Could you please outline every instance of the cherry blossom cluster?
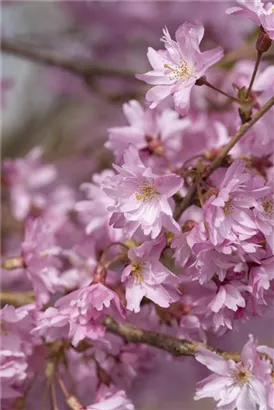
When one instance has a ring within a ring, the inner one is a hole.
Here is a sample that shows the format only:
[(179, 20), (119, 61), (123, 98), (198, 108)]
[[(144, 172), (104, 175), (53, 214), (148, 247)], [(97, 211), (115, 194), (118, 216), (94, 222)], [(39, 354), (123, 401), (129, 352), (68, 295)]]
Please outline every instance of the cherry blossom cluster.
[[(4, 160), (2, 169), (3, 203), (11, 222), (3, 238), (2, 261), (2, 297), (4, 305), (1, 311), (1, 365), (2, 409), (45, 408), (84, 410), (134, 410), (134, 382), (150, 373), (162, 353), (151, 345), (135, 343), (111, 332), (107, 325), (109, 316), (119, 323), (171, 336), (179, 342), (185, 340), (195, 343), (194, 358), (212, 372), (193, 391), (194, 400), (211, 397), (218, 408), (228, 410), (274, 410), (274, 349), (257, 343), (251, 335), (240, 353), (231, 353), (211, 347), (209, 335), (214, 335), (216, 342), (222, 335), (236, 332), (246, 322), (263, 315), (272, 308), (274, 299), (274, 140), (274, 104), (266, 106), (274, 96), (274, 66), (260, 60), (274, 39), (274, 5), (254, 0), (243, 2), (226, 12), (245, 16), (255, 21), (258, 38), (255, 49), (259, 63), (254, 74), (254, 61), (240, 61), (228, 70), (220, 65), (225, 52), (220, 46), (202, 52), (200, 46), (205, 30), (201, 23), (185, 22), (178, 27), (174, 39), (164, 27), (160, 51), (149, 46), (147, 56), (152, 70), (135, 76), (150, 85), (144, 101), (133, 99), (123, 104), (124, 123), (110, 126), (105, 146), (113, 156), (114, 166), (97, 171), (89, 178), (85, 177), (79, 186), (63, 176), (61, 164), (45, 162), (42, 147), (36, 147), (24, 157)], [(216, 167), (216, 162), (242, 126), (247, 129)], [(259, 119), (249, 126), (257, 114)]]

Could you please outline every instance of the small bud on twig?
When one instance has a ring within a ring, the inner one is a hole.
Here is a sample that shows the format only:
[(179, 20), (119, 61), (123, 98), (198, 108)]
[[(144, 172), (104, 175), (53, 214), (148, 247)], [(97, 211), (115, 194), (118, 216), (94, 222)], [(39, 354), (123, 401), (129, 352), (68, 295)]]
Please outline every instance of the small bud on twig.
[(259, 35), (256, 42), (256, 48), (259, 54), (260, 53), (264, 53), (268, 51), (272, 43), (272, 41), (269, 36), (265, 31), (261, 25)]

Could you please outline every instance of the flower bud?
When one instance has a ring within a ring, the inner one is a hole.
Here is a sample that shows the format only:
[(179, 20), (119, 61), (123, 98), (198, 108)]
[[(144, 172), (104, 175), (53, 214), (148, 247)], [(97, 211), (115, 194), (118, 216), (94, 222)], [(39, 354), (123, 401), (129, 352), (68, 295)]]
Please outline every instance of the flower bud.
[(256, 48), (258, 52), (262, 54), (262, 53), (267, 52), (270, 47), (272, 43), (272, 41), (269, 36), (267, 32), (266, 33), (262, 26), (261, 28), (260, 26), (260, 32), (256, 42)]

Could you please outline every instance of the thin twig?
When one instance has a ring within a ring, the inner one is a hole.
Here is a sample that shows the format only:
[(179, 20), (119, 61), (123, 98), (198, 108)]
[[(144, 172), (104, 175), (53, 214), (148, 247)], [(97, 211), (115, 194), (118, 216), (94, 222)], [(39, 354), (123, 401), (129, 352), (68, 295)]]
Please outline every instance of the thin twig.
[(255, 77), (257, 73), (260, 62), (261, 61), (262, 53), (258, 51), (256, 60), (252, 75), (248, 89), (246, 94), (246, 98), (247, 100), (249, 96), (255, 79)]
[(61, 377), (58, 376), (56, 377), (58, 382), (65, 397), (67, 400), (70, 396), (70, 394), (65, 385)]
[(51, 380), (47, 379), (46, 384), (43, 391), (42, 395), (41, 406), (41, 410), (45, 410), (46, 409), (49, 396), (48, 397), (50, 386), (50, 381)]
[(51, 394), (52, 398), (53, 410), (59, 410), (57, 399), (56, 390), (55, 382), (54, 377), (51, 381)]
[[(228, 153), (246, 132), (274, 105), (274, 97), (272, 97), (252, 118), (251, 120), (243, 124), (225, 146), (221, 152), (210, 165), (204, 177), (207, 178), (216, 168), (220, 167)], [(175, 212), (175, 219), (178, 220), (183, 212), (186, 210), (191, 203), (196, 193), (196, 186), (197, 185), (193, 184), (188, 191), (186, 196), (178, 206)]]
[(88, 80), (93, 76), (109, 76), (124, 77), (134, 79), (135, 77), (133, 72), (127, 69), (111, 67), (107, 64), (102, 65), (98, 65), (87, 59), (77, 57), (71, 58), (60, 52), (46, 48), (42, 48), (38, 45), (31, 44), (17, 40), (5, 38), (1, 40), (1, 49), (3, 52), (25, 58), (32, 61), (60, 68), (81, 76)]
[(175, 356), (195, 356), (198, 347), (203, 347), (220, 355), (226, 359), (232, 359), (236, 361), (240, 361), (240, 353), (228, 352), (218, 349), (216, 349), (201, 342), (194, 342), (176, 338), (165, 334), (140, 329), (130, 324), (120, 324), (111, 318), (109, 317), (105, 319), (104, 323), (108, 331), (122, 337), (125, 341), (134, 343), (147, 344), (166, 351)]
[(241, 101), (237, 98), (229, 94), (222, 90), (210, 83), (206, 80), (205, 80), (203, 84), (217, 92), (225, 96), (231, 100), (232, 101), (238, 104), (241, 104)]

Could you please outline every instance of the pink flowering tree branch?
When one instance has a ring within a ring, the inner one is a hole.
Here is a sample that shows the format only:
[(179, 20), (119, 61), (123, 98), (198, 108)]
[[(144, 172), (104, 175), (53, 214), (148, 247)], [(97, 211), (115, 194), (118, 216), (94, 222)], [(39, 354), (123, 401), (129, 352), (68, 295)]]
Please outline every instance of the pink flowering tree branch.
[(237, 361), (241, 360), (239, 353), (229, 352), (219, 349), (213, 347), (201, 342), (192, 342), (187, 340), (183, 340), (161, 333), (144, 330), (136, 327), (130, 324), (120, 324), (108, 316), (104, 322), (108, 331), (117, 335), (118, 335), (128, 342), (142, 344), (147, 344), (169, 352), (172, 356), (195, 356), (197, 349), (201, 347), (217, 353), (226, 359), (231, 359)]
[[(210, 165), (206, 171), (204, 177), (205, 179), (210, 176), (213, 171), (222, 165), (223, 162), (230, 151), (252, 126), (263, 117), (266, 112), (269, 111), (274, 104), (274, 97), (273, 97), (259, 110), (258, 110), (251, 120), (243, 124), (225, 146), (220, 153), (214, 160)], [(185, 198), (178, 204), (176, 211), (176, 219), (179, 219), (181, 215), (190, 205), (197, 191), (197, 185), (193, 184), (189, 189), (187, 194)]]
[[(128, 389), (161, 351), (170, 353), (169, 362), (181, 356), (191, 356), (210, 371), (210, 375), (197, 384), (193, 399), (212, 398), (218, 407), (229, 410), (274, 409), (273, 393), (274, 351), (270, 346), (259, 345), (251, 334), (239, 352), (230, 352), (207, 343), (209, 333), (219, 337), (236, 329), (241, 323), (262, 315), (273, 304), (274, 286), (274, 228), (273, 147), (274, 67), (261, 64), (274, 39), (274, 9), (272, 4), (249, 0), (229, 9), (227, 13), (248, 17), (258, 26), (258, 37), (254, 48), (255, 64), (237, 64), (224, 72), (223, 49), (220, 45), (205, 51), (201, 42), (206, 34), (201, 22), (183, 22), (172, 37), (167, 27), (163, 28), (162, 49), (148, 48), (147, 56), (152, 69), (135, 77), (151, 85), (145, 96), (147, 103), (131, 99), (122, 106), (127, 123), (109, 128), (106, 146), (114, 155), (113, 169), (97, 170), (89, 181), (80, 158), (69, 159), (68, 176), (64, 177), (62, 165), (44, 163), (42, 147), (33, 148), (24, 158), (4, 159), (2, 180), (7, 213), (24, 226), (24, 232), (5, 233), (1, 266), (4, 272), (1, 302), (2, 355), (0, 369), (3, 375), (4, 409), (27, 406), (34, 391), (41, 397), (40, 407), (60, 410), (60, 401), (72, 410), (134, 410), (133, 399), (126, 394)], [(126, 70), (97, 65), (86, 59), (71, 59), (59, 52), (4, 38), (1, 44), (2, 51), (74, 73), (96, 88), (93, 78), (101, 77), (107, 88), (111, 88), (108, 77), (114, 77), (116, 84), (133, 75)], [(74, 181), (75, 171), (81, 174), (79, 190)], [(44, 385), (41, 394), (36, 381), (38, 373)], [(95, 395), (90, 397), (91, 384)]]

